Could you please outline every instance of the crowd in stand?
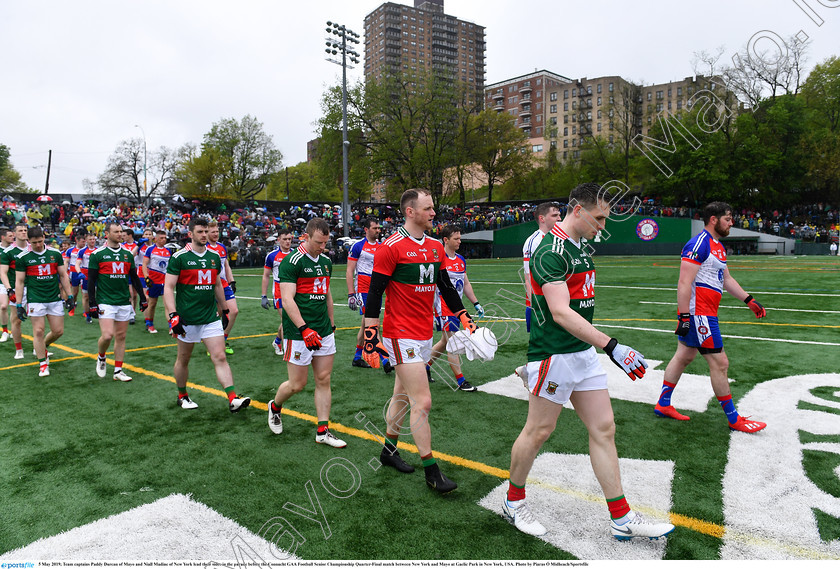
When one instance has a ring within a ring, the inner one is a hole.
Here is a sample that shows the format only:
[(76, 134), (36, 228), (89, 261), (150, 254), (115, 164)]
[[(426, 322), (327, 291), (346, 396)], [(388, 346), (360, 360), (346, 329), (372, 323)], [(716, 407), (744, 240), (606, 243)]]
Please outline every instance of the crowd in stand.
[[(289, 226), (296, 238), (301, 234), (306, 223), (314, 217), (324, 218), (334, 232), (326, 253), (337, 263), (345, 261), (351, 240), (342, 238), (341, 206), (333, 204), (280, 204), (274, 202), (236, 207), (183, 200), (166, 202), (160, 198), (148, 207), (91, 201), (75, 203), (46, 201), (21, 203), (5, 195), (0, 214), (0, 226), (12, 227), (22, 219), (31, 225), (40, 224), (47, 230), (48, 240), (58, 247), (78, 230), (102, 236), (106, 221), (113, 219), (134, 230), (139, 237), (146, 227), (166, 230), (170, 243), (183, 244), (187, 239), (187, 226), (192, 215), (214, 217), (220, 224), (222, 241), (231, 251), (231, 263), (240, 266), (258, 266), (273, 247), (277, 229)], [(839, 218), (837, 205), (819, 203), (769, 211), (759, 211), (745, 208), (735, 212), (735, 227), (818, 243), (837, 242)], [(444, 224), (458, 224), (465, 234), (485, 230), (495, 230), (533, 220), (533, 214), (536, 204), (523, 203), (519, 204), (476, 204), (463, 208), (446, 205), (439, 206), (432, 235)], [(404, 222), (395, 204), (362, 204), (353, 206), (350, 218), (350, 239), (363, 237), (362, 220), (371, 217), (377, 219), (382, 227), (382, 235), (387, 236)], [(617, 212), (659, 217), (699, 218), (699, 209), (664, 206), (656, 200), (646, 198), (634, 209), (629, 201), (613, 206)]]

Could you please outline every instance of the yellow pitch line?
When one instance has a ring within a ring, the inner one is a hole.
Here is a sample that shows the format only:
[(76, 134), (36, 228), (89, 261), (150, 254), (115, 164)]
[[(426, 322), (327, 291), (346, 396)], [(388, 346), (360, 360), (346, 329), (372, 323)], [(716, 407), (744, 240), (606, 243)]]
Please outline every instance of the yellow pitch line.
[[(825, 325), (803, 324), (792, 324), (780, 323), (758, 322), (728, 321), (719, 321), (720, 324), (752, 325), (765, 326), (799, 327), (822, 328), (840, 328), (840, 325)], [(594, 321), (627, 321), (650, 322), (672, 322), (674, 319), (654, 319), (632, 318), (595, 318)]]
[[(669, 517), (672, 523), (703, 534), (721, 539), (728, 531), (723, 526), (675, 513), (659, 512), (641, 508), (642, 513), (653, 514), (657, 517)], [(505, 480), (509, 478), (509, 471), (455, 455), (435, 451), (435, 458), (447, 462)], [(744, 541), (779, 548), (813, 558), (830, 558), (819, 552), (815, 552), (795, 545), (779, 544), (775, 542), (746, 535), (729, 535)], [(382, 444), (382, 438), (366, 431), (331, 422), (331, 430)], [(537, 479), (529, 478), (527, 482), (586, 500), (600, 503), (603, 498), (548, 484)], [(124, 369), (173, 383), (177, 382), (174, 377), (129, 364), (123, 363)], [(187, 386), (192, 389), (224, 398), (228, 397), (222, 390), (188, 382)], [(281, 413), (315, 424), (319, 421), (316, 416), (284, 408)], [(50, 346), (76, 354), (80, 357), (64, 359), (97, 358), (97, 355), (88, 353), (58, 344)], [(420, 454), (416, 446), (401, 441), (397, 445), (400, 449), (416, 454)], [(266, 412), (269, 405), (252, 399), (251, 406)], [(12, 367), (20, 367), (34, 364), (20, 364)], [(109, 359), (108, 363), (114, 366), (114, 361)]]

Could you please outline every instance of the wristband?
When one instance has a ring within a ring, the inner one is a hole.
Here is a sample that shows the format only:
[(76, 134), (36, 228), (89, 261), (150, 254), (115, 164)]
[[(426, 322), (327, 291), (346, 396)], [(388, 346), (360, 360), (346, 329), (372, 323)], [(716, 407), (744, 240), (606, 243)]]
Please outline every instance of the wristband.
[(303, 325), (298, 327), (298, 329), (301, 333), (301, 334), (308, 328), (309, 328), (307, 324), (305, 322)]
[(751, 294), (747, 294), (749, 295), (744, 299), (743, 303), (748, 304), (753, 300), (754, 300), (753, 296)]

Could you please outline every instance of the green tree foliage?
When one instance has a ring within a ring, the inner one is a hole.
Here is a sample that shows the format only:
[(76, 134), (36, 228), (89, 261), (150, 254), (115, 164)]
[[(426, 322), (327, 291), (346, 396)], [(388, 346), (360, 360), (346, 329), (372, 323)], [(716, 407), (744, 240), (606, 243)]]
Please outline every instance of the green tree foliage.
[(487, 180), (488, 192), (488, 200), (492, 202), (494, 185), (509, 179), (521, 177), (533, 168), (535, 164), (531, 148), (527, 144), (528, 139), (520, 128), (516, 127), (507, 113), (500, 113), (494, 110), (485, 110), (475, 117), (476, 129), (475, 129), (472, 155), (481, 168)]
[[(147, 203), (152, 198), (168, 189), (177, 165), (177, 156), (175, 152), (165, 147), (144, 155), (144, 141), (139, 137), (121, 142), (110, 156), (105, 170), (98, 176), (96, 184), (101, 192), (108, 196), (116, 198), (127, 197), (138, 203)], [(144, 177), (147, 182), (144, 190)]]
[(806, 162), (806, 181), (816, 189), (819, 199), (837, 203), (840, 199), (840, 58), (833, 56), (822, 63), (815, 66), (803, 85), (801, 93), (805, 100), (808, 123), (808, 130), (803, 138), (802, 146)]
[(342, 188), (336, 185), (332, 179), (325, 179), (322, 169), (315, 163), (303, 162), (296, 165), (285, 168), (273, 175), (267, 187), (267, 195), (270, 200), (282, 200), (319, 202), (324, 201), (340, 201), (342, 197)]
[(209, 132), (205, 134), (199, 154), (197, 147), (189, 145), (182, 150), (178, 173), (179, 189), (182, 194), (194, 197), (208, 196), (246, 200), (251, 199), (265, 189), (271, 177), (282, 168), (282, 153), (275, 148), (272, 138), (263, 130), (263, 124), (249, 114), (240, 121), (230, 118), (221, 120), (213, 124)]
[(13, 167), (10, 158), (11, 152), (8, 146), (0, 144), (0, 191), (7, 192), (11, 191), (18, 192), (29, 192), (33, 191), (22, 181), (20, 173)]

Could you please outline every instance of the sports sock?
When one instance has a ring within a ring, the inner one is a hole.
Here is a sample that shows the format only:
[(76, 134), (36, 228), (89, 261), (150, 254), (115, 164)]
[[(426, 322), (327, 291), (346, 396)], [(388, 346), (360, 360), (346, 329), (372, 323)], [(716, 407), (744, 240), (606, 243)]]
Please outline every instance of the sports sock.
[(274, 413), (280, 413), (282, 409), (282, 405), (280, 406), (277, 405), (274, 400), (271, 400), (270, 404), (271, 408)]
[(326, 433), (328, 429), (328, 421), (319, 421), (317, 425), (317, 433), (318, 435), (322, 435)]
[(511, 481), (509, 481), (509, 488), (507, 492), (507, 500), (511, 502), (525, 499), (526, 495), (525, 490), (525, 486), (519, 486), (515, 484)]
[(122, 361), (115, 361), (114, 372), (115, 375), (120, 372), (122, 371), (122, 367), (123, 363)]
[(22, 350), (22, 342), (15, 342), (15, 349), (18, 350)]
[(224, 334), (225, 342), (227, 343), (228, 338), (228, 334), (226, 333)]
[(462, 373), (455, 375), (455, 377), (456, 381), (459, 386), (465, 381), (465, 379)]
[(230, 402), (236, 397), (235, 389), (233, 385), (230, 386), (225, 388), (224, 389), (224, 390)]
[(145, 324), (147, 328), (153, 327), (153, 320), (149, 319), (145, 319)]
[(661, 407), (666, 407), (671, 405), (671, 396), (676, 385), (663, 380), (660, 397), (658, 402)]
[(180, 399), (188, 396), (187, 392), (186, 387), (180, 388), (182, 387), (178, 387), (178, 398)]
[(379, 353), (381, 362), (384, 366), (384, 364), (389, 363), (388, 357), (385, 356)]
[(436, 465), (436, 461), (432, 454), (432, 453), (427, 454), (429, 455), (421, 456), (422, 466), (425, 468), (423, 469)]
[(611, 519), (616, 520), (625, 516), (631, 511), (624, 495), (622, 495), (616, 498), (606, 500), (609, 508)]
[(360, 359), (362, 356), (363, 348), (362, 346), (357, 344), (356, 349), (354, 356), (354, 359)]
[(99, 361), (105, 361), (106, 359), (106, 354), (104, 353), (99, 353), (98, 356)]
[(274, 344), (278, 345), (278, 346), (282, 345), (282, 339), (278, 336), (276, 336), (274, 340)]
[(393, 435), (386, 432), (384, 444), (384, 450), (393, 456), (397, 451), (397, 447), (398, 435)]
[(8, 329), (7, 325), (3, 325), (2, 328), (2, 332), (7, 333), (8, 333)]
[(718, 400), (725, 413), (730, 424), (736, 423), (739, 417), (739, 415), (735, 407), (731, 394), (724, 397), (718, 397)]

